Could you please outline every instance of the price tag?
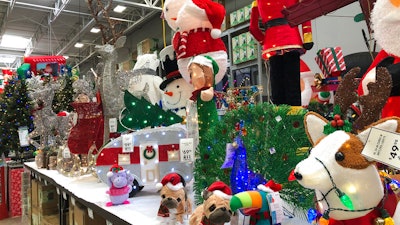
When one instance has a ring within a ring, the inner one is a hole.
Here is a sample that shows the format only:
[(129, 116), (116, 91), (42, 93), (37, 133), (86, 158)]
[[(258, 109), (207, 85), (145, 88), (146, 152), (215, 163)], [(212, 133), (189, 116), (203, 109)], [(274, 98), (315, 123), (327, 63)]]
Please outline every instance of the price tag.
[(269, 205), (270, 211), (270, 215), (272, 219), (272, 224), (279, 224), (283, 222), (284, 216), (282, 202), (279, 192), (273, 192), (267, 194), (267, 200)]
[(65, 147), (63, 151), (63, 158), (69, 159), (70, 157), (71, 159), (71, 153), (69, 148), (67, 147)]
[(110, 118), (109, 121), (109, 127), (110, 133), (114, 133), (117, 132), (117, 119), (115, 118)]
[(194, 160), (194, 147), (193, 138), (184, 138), (180, 139), (180, 160), (183, 162), (193, 162)]
[(400, 169), (400, 144), (399, 142), (400, 138), (400, 134), (387, 131), (372, 127), (363, 150), (362, 155), (372, 160), (374, 160), (389, 166), (391, 166), (397, 169)]
[(60, 195), (60, 190), (57, 186), (56, 190), (58, 195)]
[(76, 206), (75, 205), (75, 198), (71, 197), (71, 201), (72, 205)]
[(29, 146), (29, 140), (28, 131), (28, 127), (24, 126), (25, 127), (20, 127), (19, 126), (18, 131), (20, 146), (23, 147)]
[(125, 134), (120, 136), (122, 136), (122, 149), (123, 147), (122, 152), (125, 153), (129, 153), (133, 152), (133, 147), (132, 134)]
[(67, 200), (67, 196), (66, 192), (63, 192), (62, 195), (63, 195), (63, 199), (66, 200)]
[(88, 212), (88, 216), (92, 219), (94, 219), (93, 210), (89, 208), (87, 210)]
[(48, 185), (47, 180), (44, 180), (45, 187), (46, 186)]
[(113, 225), (113, 223), (107, 220), (106, 221), (106, 225)]

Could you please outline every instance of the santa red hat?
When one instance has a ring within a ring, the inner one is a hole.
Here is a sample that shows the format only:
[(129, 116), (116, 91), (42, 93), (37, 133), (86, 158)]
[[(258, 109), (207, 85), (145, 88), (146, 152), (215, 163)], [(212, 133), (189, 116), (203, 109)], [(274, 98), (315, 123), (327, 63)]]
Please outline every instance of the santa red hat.
[(119, 166), (118, 164), (114, 164), (110, 169), (108, 173), (107, 171), (107, 177), (112, 177), (114, 173), (124, 172), (122, 171), (124, 171), (123, 167)]
[(166, 185), (170, 190), (176, 191), (181, 189), (185, 187), (185, 182), (181, 175), (180, 175), (176, 173), (171, 173), (166, 175), (165, 175), (161, 181), (161, 183), (156, 184), (157, 189), (161, 189), (162, 187)]
[(232, 192), (230, 187), (228, 185), (221, 181), (217, 181), (213, 183), (207, 188), (207, 190), (220, 197), (224, 199), (230, 200), (232, 196)]
[(212, 26), (211, 35), (215, 40), (221, 36), (221, 27), (225, 17), (226, 12), (224, 7), (221, 3), (214, 2), (211, 0), (192, 0), (193, 4), (199, 8), (205, 11), (206, 14), (208, 19)]
[(257, 186), (258, 190), (259, 190), (270, 193), (274, 192), (278, 192), (278, 191), (282, 190), (282, 185), (278, 183), (276, 183), (272, 180), (269, 180), (265, 185), (261, 184)]

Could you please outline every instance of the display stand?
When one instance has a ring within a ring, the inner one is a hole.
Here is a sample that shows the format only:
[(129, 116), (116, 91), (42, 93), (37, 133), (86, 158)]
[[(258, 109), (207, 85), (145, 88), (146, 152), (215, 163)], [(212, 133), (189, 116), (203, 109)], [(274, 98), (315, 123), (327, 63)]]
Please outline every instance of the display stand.
[(107, 207), (105, 203), (109, 202), (109, 197), (106, 193), (108, 186), (97, 179), (92, 175), (86, 175), (78, 177), (67, 177), (61, 174), (56, 170), (38, 169), (35, 162), (29, 162), (24, 164), (25, 168), (31, 172), (32, 179), (38, 180), (46, 185), (55, 185), (59, 198), (59, 220), (61, 225), (67, 225), (68, 204), (80, 204), (87, 208), (89, 216), (94, 214), (99, 215), (105, 219), (107, 225), (127, 225), (134, 224), (158, 225), (160, 222), (157, 217), (157, 213), (161, 199), (155, 187), (146, 187), (134, 197), (128, 199), (130, 203), (123, 205)]

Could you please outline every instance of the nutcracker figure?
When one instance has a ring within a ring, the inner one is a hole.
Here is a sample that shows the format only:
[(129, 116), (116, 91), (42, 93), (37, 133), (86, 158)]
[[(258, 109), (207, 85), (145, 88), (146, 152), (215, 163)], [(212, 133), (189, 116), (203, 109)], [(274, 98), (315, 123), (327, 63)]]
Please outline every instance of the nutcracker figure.
[[(301, 36), (298, 27), (290, 27), (287, 20), (282, 13), (282, 9), (298, 3), (299, 0), (255, 0), (252, 5), (249, 31), (258, 42), (263, 45), (262, 55), (263, 59), (269, 61), (270, 67), (270, 74), (272, 94), (272, 100), (274, 104), (286, 104), (296, 106), (301, 106), (300, 73), (300, 56), (313, 47), (311, 23), (312, 22), (308, 21), (302, 24), (302, 29), (303, 39)], [(260, 29), (259, 22), (260, 17), (265, 30)]]

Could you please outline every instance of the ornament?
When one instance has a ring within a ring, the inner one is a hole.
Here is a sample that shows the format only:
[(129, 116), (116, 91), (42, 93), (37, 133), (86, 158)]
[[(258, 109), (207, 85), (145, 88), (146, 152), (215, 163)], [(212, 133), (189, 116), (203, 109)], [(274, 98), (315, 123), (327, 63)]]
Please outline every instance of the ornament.
[(374, 225), (385, 225), (385, 223), (384, 219), (380, 218), (382, 217), (378, 217), (374, 219)]
[(296, 179), (296, 177), (294, 175), (294, 170), (292, 170), (289, 175), (288, 180), (289, 181), (295, 181)]
[(310, 208), (307, 213), (307, 219), (308, 223), (311, 223), (316, 220), (318, 215), (318, 211), (316, 209), (312, 208)]
[(156, 152), (154, 148), (152, 147), (154, 146), (147, 146), (145, 151), (143, 151), (143, 155), (147, 160), (151, 160), (152, 159), (156, 156)]
[(339, 198), (343, 205), (347, 207), (348, 209), (353, 210), (354, 210), (354, 207), (352, 202), (349, 196), (347, 195), (339, 189), (336, 189), (336, 192)]

